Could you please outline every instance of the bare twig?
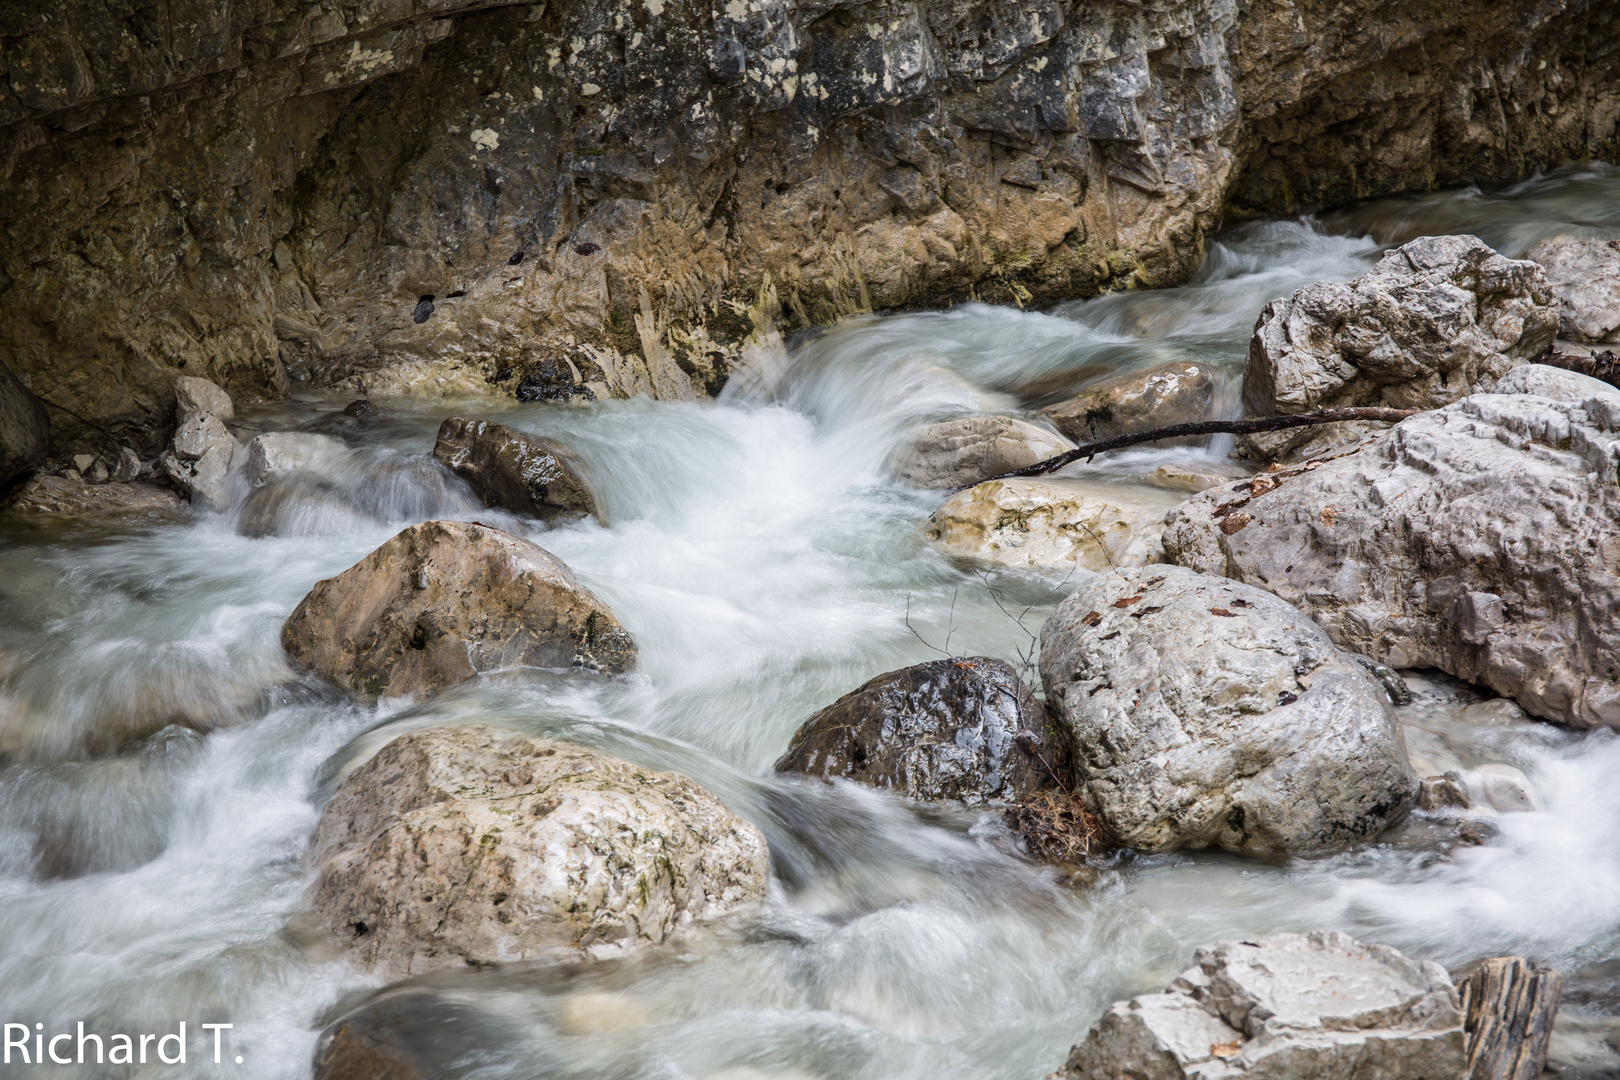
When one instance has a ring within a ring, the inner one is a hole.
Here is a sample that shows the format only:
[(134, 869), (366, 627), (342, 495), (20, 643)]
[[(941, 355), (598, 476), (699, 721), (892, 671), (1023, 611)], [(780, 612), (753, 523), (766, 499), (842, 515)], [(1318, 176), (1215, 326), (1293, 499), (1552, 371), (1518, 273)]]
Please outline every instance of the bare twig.
[(907, 629), (926, 647), (948, 657), (952, 655), (947, 651), (938, 647), (927, 641), (911, 623), (909, 618), (910, 598), (908, 594), (906, 604), (906, 610), (904, 622)]
[(991, 477), (985, 481), (1046, 474), (1078, 460), (1093, 458), (1096, 454), (1163, 439), (1215, 434), (1247, 434), (1329, 423), (1351, 421), (1370, 421), (1396, 423), (1425, 410), (1406, 410), (1378, 407), (1327, 409), (1279, 417), (1231, 421), (1205, 421), (1166, 426), (1123, 435), (1084, 445), (1054, 457)]

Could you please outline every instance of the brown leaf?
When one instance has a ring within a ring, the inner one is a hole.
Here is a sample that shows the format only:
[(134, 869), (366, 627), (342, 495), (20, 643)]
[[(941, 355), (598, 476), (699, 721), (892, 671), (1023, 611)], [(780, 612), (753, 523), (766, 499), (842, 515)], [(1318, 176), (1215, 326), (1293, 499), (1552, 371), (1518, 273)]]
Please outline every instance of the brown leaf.
[(1131, 596), (1117, 600), (1113, 603), (1113, 607), (1122, 609), (1130, 606), (1138, 602), (1143, 598), (1141, 594)]
[(1212, 512), (1212, 516), (1217, 517), (1224, 517), (1231, 513), (1235, 510), (1248, 504), (1250, 498), (1246, 497), (1240, 499), (1232, 500), (1217, 506)]
[(1238, 598), (1239, 599), (1234, 599), (1230, 602), (1233, 607), (1244, 608), (1249, 608), (1253, 606), (1253, 604), (1245, 600)]
[(1232, 1057), (1237, 1055), (1241, 1049), (1240, 1043), (1234, 1041), (1211, 1044), (1210, 1049), (1210, 1054), (1215, 1057), (1223, 1059)]
[(1100, 623), (1102, 616), (1100, 612), (1093, 610), (1086, 615), (1080, 620), (1082, 624), (1090, 627), (1094, 627)]
[(1325, 526), (1331, 526), (1335, 524), (1336, 518), (1336, 507), (1333, 505), (1328, 505), (1321, 510), (1320, 515), (1321, 523)]
[(1249, 489), (1253, 497), (1266, 493), (1278, 486), (1278, 480), (1262, 475), (1251, 479)]
[(1252, 520), (1250, 515), (1241, 513), (1228, 516), (1220, 523), (1220, 528), (1223, 533), (1229, 536), (1243, 529)]
[(1163, 606), (1151, 606), (1131, 613), (1131, 617), (1139, 619), (1159, 612), (1163, 610)]
[(1210, 608), (1209, 610), (1211, 614), (1222, 617), (1238, 617), (1232, 612), (1223, 608)]

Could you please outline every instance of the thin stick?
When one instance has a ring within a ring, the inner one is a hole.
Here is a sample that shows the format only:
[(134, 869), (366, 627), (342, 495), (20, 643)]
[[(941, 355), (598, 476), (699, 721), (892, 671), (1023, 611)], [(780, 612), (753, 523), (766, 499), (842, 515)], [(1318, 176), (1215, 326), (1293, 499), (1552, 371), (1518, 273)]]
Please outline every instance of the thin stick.
[(1040, 475), (1054, 471), (1077, 460), (1093, 458), (1096, 454), (1162, 439), (1215, 434), (1247, 434), (1328, 423), (1351, 421), (1371, 421), (1396, 423), (1425, 410), (1406, 410), (1378, 407), (1327, 409), (1279, 417), (1233, 421), (1206, 421), (1172, 425), (1118, 436), (1086, 445), (1034, 464), (993, 476), (984, 481)]

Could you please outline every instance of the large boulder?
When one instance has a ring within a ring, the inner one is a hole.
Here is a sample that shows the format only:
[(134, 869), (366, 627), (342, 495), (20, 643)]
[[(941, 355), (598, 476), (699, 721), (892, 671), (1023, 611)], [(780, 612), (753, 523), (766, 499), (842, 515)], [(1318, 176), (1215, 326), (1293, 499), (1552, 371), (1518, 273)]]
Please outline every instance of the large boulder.
[(244, 472), (250, 488), (257, 489), (281, 477), (318, 467), (323, 463), (341, 458), (347, 451), (346, 444), (332, 436), (308, 432), (281, 431), (262, 434), (252, 439), (246, 446)]
[(1075, 566), (1094, 571), (1157, 561), (1164, 513), (1179, 500), (1175, 496), (1114, 485), (1050, 478), (991, 480), (951, 496), (924, 524), (925, 537), (953, 555), (1014, 567), (1068, 570)]
[(776, 771), (840, 778), (891, 790), (919, 801), (958, 801), (971, 806), (1008, 806), (1043, 788), (1069, 784), (1068, 751), (1041, 702), (1036, 701), (1010, 664), (990, 657), (935, 660), (880, 675), (809, 718), (797, 731), (786, 754), (776, 763)]
[(362, 962), (396, 979), (436, 968), (574, 956), (608, 957), (666, 941), (683, 927), (738, 910), (761, 899), (769, 875), (766, 840), (754, 826), (732, 814), (714, 795), (684, 776), (642, 768), (585, 748), (480, 725), (420, 730), (395, 739), (344, 780), (321, 814), (309, 856), (320, 872), (312, 905)]
[(1197, 362), (1183, 361), (1158, 365), (1097, 382), (1069, 400), (1046, 408), (1043, 412), (1066, 437), (1082, 444), (1163, 426), (1208, 420), (1214, 401), (1214, 370)]
[(1576, 342), (1599, 343), (1620, 341), (1620, 240), (1582, 240), (1569, 237), (1557, 237), (1534, 245), (1525, 257), (1539, 263), (1544, 269), (1559, 310), (1559, 336)]
[(0, 487), (17, 476), (39, 467), (48, 452), (50, 437), (49, 419), (42, 403), (4, 364), (0, 364)]
[(1438, 964), (1411, 960), (1389, 946), (1363, 944), (1340, 932), (1306, 934), (1279, 934), (1252, 942), (1226, 941), (1196, 951), (1192, 965), (1164, 991), (1113, 1004), (1054, 1076), (1063, 1080), (1194, 1080), (1457, 1080), (1468, 1065), (1462, 1015), (1455, 987)]
[(929, 425), (915, 431), (890, 459), (889, 467), (899, 481), (919, 488), (946, 489), (978, 484), (986, 479), (1048, 459), (1074, 448), (1074, 444), (1051, 430), (1008, 416), (978, 416), (955, 419)]
[(639, 663), (633, 640), (606, 605), (575, 579), (565, 564), (530, 542), (476, 523), (434, 520), (404, 530), (348, 570), (316, 585), (282, 626), (281, 644), (297, 663), (365, 700), (427, 694), (487, 671), (513, 667), (586, 668), (613, 675), (633, 669)]
[[(1422, 237), (1388, 253), (1366, 275), (1348, 283), (1318, 281), (1266, 306), (1251, 337), (1243, 385), (1243, 404), (1249, 417), (1296, 414), (1329, 407), (1381, 406), (1406, 409), (1437, 409), (1472, 393), (1487, 391), (1514, 366), (1532, 361), (1552, 344), (1558, 329), (1557, 307), (1543, 270), (1536, 263), (1506, 259), (1472, 236)], [(1238, 437), (1238, 449), (1252, 458), (1289, 460), (1321, 455), (1357, 442), (1375, 426), (1353, 421)]]
[(1297, 609), (1258, 588), (1177, 567), (1156, 566), (1098, 575), (1061, 603), (1042, 629), (1040, 667), (1047, 700), (1073, 747), (1076, 779), (1088, 807), (1120, 845), (1146, 851), (1215, 847), (1255, 856), (1330, 852), (1376, 836), (1410, 807), (1420, 791), (1383, 686)]
[(170, 447), (159, 459), (159, 465), (177, 488), (195, 504), (218, 510), (227, 509), (233, 500), (229, 476), (239, 448), (235, 438), (224, 422), (235, 415), (229, 394), (209, 380), (195, 377), (180, 377), (175, 380), (176, 418), (178, 425)]
[(584, 463), (569, 448), (551, 439), (529, 435), (490, 421), (451, 417), (442, 422), (433, 451), (435, 458), (467, 481), (484, 505), (547, 521), (568, 520), (599, 514), (597, 501)]
[(1514, 699), (1533, 715), (1578, 726), (1620, 726), (1620, 626), (1613, 614), (1620, 609), (1620, 395), (1607, 386), (1580, 403), (1537, 395), (1478, 395), (1440, 410), (1408, 418), (1359, 453), (1205, 491), (1168, 515), (1164, 543), (1168, 561), (1260, 585), (1305, 610), (1341, 646), (1400, 668), (1436, 668)]

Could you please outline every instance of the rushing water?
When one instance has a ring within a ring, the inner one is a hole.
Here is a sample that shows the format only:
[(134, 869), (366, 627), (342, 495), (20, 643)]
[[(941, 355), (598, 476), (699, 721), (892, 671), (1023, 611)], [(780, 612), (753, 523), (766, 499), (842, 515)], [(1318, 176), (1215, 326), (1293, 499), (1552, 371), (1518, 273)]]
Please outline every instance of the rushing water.
[[(917, 528), (939, 497), (894, 485), (883, 461), (909, 425), (950, 415), (1029, 408), (1099, 375), (1186, 357), (1217, 365), (1231, 409), (1247, 337), (1261, 305), (1314, 279), (1355, 277), (1389, 244), (1428, 231), (1475, 231), (1512, 254), (1559, 231), (1620, 237), (1620, 169), (1576, 169), (1488, 196), (1473, 190), (1351, 207), (1318, 221), (1252, 223), (1219, 237), (1197, 279), (1182, 289), (1114, 295), (1035, 314), (971, 304), (948, 312), (850, 320), (735, 381), (718, 403), (611, 402), (579, 407), (391, 402), (368, 424), (334, 422), (334, 402), (310, 399), (243, 417), (244, 433), (306, 426), (338, 432), (350, 448), (234, 510), (173, 523), (4, 525), (0, 552), (0, 1018), (52, 1031), (169, 1032), (187, 1020), (197, 1075), (306, 1077), (318, 1027), (362, 1005), (451, 1077), (1032, 1079), (1052, 1070), (1110, 1000), (1163, 985), (1204, 941), (1290, 929), (1339, 928), (1454, 967), (1489, 953), (1520, 952), (1582, 974), (1561, 1031), (1560, 1058), (1604, 1070), (1620, 936), (1620, 738), (1524, 721), (1443, 680), (1417, 681), (1418, 701), (1403, 710), (1415, 749), (1439, 764), (1510, 763), (1526, 773), (1544, 809), (1501, 815), (1488, 845), (1454, 846), (1420, 818), (1384, 842), (1338, 857), (1276, 865), (1205, 854), (1122, 859), (1080, 884), (1020, 861), (996, 820), (953, 811), (919, 812), (870, 791), (773, 779), (769, 767), (805, 716), (875, 674), (949, 652), (1027, 658), (1040, 623), (1071, 583), (1037, 574), (976, 574), (926, 547)], [(349, 966), (299, 912), (311, 876), (302, 856), (321, 803), (347, 768), (403, 729), (477, 718), (553, 734), (693, 776), (766, 831), (774, 857), (771, 895), (758, 925), (602, 968), (443, 973), (368, 1001), (377, 981)], [(493, 518), (428, 457), (438, 419), (464, 409), (569, 442), (593, 467), (607, 519), (546, 531), (502, 518), (565, 560), (637, 636), (645, 671), (612, 683), (572, 675), (490, 678), (399, 711), (364, 709), (296, 676), (277, 646), (280, 623), (315, 581), (343, 570), (402, 527), (433, 516)], [(1222, 466), (1220, 443), (1202, 449), (1128, 451), (1081, 471), (1130, 486), (1166, 460)], [(220, 1068), (199, 1024), (234, 1024)]]

